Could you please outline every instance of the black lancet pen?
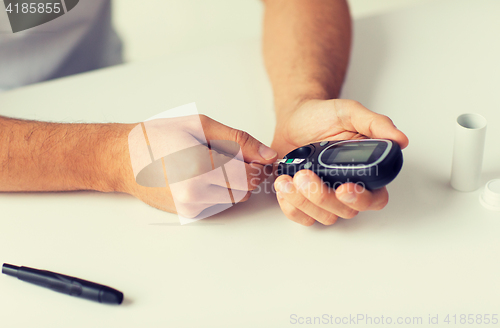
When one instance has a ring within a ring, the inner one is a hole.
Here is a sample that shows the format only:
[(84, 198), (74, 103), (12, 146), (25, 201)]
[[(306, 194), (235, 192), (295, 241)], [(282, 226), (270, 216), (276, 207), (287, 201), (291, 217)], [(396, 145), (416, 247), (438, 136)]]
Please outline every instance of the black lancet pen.
[(58, 292), (102, 303), (113, 304), (121, 304), (123, 300), (123, 293), (112, 288), (77, 278), (43, 270), (39, 270), (27, 267), (18, 267), (10, 264), (4, 263), (2, 267), (2, 273), (8, 275), (15, 277), (21, 280), (51, 289)]

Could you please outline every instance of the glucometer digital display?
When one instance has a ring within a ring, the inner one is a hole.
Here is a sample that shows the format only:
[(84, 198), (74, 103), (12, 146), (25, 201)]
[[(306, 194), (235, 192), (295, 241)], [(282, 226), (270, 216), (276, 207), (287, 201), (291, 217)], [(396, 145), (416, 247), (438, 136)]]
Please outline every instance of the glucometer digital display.
[(348, 182), (357, 183), (370, 190), (381, 188), (391, 182), (399, 173), (403, 164), (403, 158), (401, 149), (397, 143), (391, 140), (381, 139), (366, 139), (360, 140), (325, 141), (304, 146), (296, 149), (286, 155), (284, 159), (278, 161), (277, 175), (287, 174), (293, 177), (300, 170), (307, 169), (314, 172), (329, 186), (335, 189), (342, 184)]
[(346, 163), (344, 162), (353, 163), (362, 163), (367, 161), (372, 154), (375, 149), (377, 145), (373, 145), (359, 146), (359, 144), (349, 144), (344, 147), (332, 148), (328, 150), (323, 156), (323, 161), (326, 163)]

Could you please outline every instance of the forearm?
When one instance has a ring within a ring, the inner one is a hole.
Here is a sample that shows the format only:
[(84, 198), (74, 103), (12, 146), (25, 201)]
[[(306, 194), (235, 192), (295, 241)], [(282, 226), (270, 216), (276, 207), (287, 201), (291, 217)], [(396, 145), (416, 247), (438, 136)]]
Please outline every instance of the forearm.
[(113, 124), (62, 124), (20, 120), (0, 117), (0, 191), (49, 191), (82, 190), (116, 191), (121, 189), (120, 172), (121, 166), (118, 160), (123, 152), (123, 136), (129, 128), (127, 125)]
[(266, 0), (263, 43), (265, 63), (273, 88), (277, 113), (278, 117), (301, 101), (307, 99), (330, 99), (338, 97), (345, 76), (350, 52), (351, 36), (351, 23), (347, 3), (343, 0)]

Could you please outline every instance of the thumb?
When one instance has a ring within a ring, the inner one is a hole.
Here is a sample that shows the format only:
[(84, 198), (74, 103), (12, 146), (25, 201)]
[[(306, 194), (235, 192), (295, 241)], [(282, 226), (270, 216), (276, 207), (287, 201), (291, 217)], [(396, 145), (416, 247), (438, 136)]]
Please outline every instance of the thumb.
[(205, 136), (207, 140), (226, 140), (235, 142), (240, 146), (245, 162), (249, 163), (253, 162), (266, 165), (274, 162), (278, 155), (276, 151), (268, 147), (256, 139), (246, 132), (231, 128), (212, 119), (205, 116), (201, 118), (201, 119)]
[(348, 105), (348, 110), (344, 112), (349, 116), (347, 120), (342, 120), (342, 122), (347, 122), (348, 128), (358, 132), (370, 138), (377, 138), (390, 139), (395, 141), (400, 145), (402, 149), (408, 146), (409, 141), (407, 136), (397, 128), (389, 117), (371, 111), (357, 102), (350, 102)]

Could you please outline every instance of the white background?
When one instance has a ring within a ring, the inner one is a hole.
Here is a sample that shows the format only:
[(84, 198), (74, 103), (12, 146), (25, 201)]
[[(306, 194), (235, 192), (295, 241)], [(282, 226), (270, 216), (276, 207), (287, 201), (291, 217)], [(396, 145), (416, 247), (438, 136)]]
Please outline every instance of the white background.
[[(364, 314), (372, 316), (409, 317), (422, 316), (426, 323), (429, 317), (439, 315), (441, 327), (498, 327), (484, 324), (445, 324), (445, 315), (470, 316), (500, 314), (500, 225), (499, 212), (488, 211), (479, 204), (480, 189), (470, 193), (455, 192), (449, 185), (455, 118), (465, 112), (476, 111), (488, 120), (482, 183), (500, 176), (498, 144), (500, 137), (500, 84), (499, 1), (448, 0), (356, 20), (352, 60), (343, 94), (389, 117), (410, 137), (410, 145), (404, 152), (405, 166), (396, 180), (388, 186), (391, 199), (384, 211), (360, 213), (354, 220), (340, 220), (332, 227), (321, 226), (303, 227), (286, 219), (273, 196), (262, 192), (216, 216), (180, 228), (176, 215), (155, 210), (129, 195), (91, 192), (1, 194), (0, 201), (0, 259), (4, 262), (55, 271), (106, 284), (125, 292), (125, 304), (114, 307), (65, 296), (5, 276), (0, 279), (0, 327), (73, 327), (206, 327), (290, 327), (290, 314), (305, 316)], [(0, 94), (0, 107), (5, 115), (50, 121), (137, 122), (165, 110), (195, 100), (200, 111), (227, 125), (247, 131), (267, 144), (271, 140), (274, 123), (271, 94), (257, 40), (224, 47), (214, 47), (155, 61), (125, 65), (21, 88)], [(50, 102), (50, 110), (39, 105)]]
[[(261, 33), (262, 17), (264, 4), (259, 0), (149, 0), (145, 1), (133, 0), (114, 0), (113, 12), (115, 25), (125, 43), (125, 57), (127, 61), (134, 61), (154, 58), (175, 53), (188, 51), (213, 45), (219, 45), (239, 40), (259, 37)], [(353, 18), (357, 18), (388, 11), (425, 2), (430, 0), (349, 0)]]

